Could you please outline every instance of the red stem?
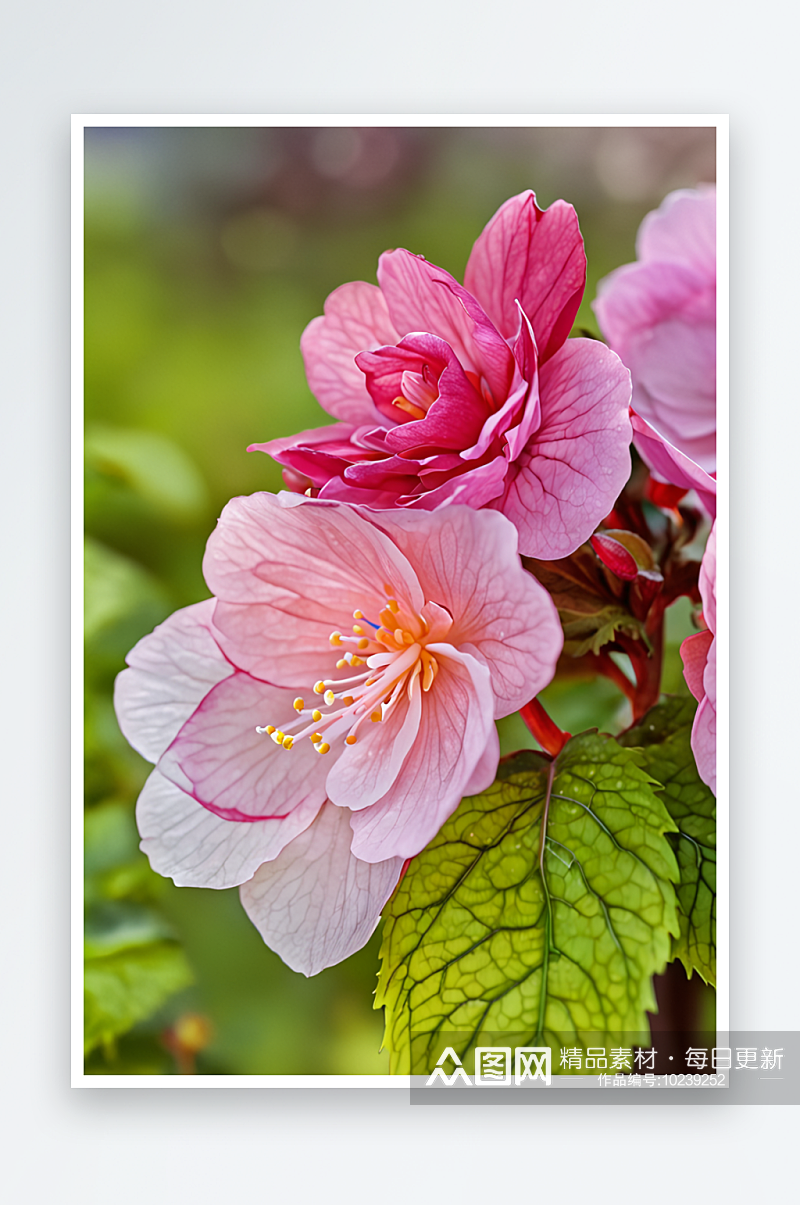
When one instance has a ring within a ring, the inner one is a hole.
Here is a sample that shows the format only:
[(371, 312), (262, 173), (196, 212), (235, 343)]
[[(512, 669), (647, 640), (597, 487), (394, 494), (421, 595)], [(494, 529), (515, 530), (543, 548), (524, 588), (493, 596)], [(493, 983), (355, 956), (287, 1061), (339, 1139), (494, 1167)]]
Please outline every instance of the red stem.
[(563, 731), (556, 725), (536, 697), (520, 709), (520, 713), (528, 729), (547, 753), (554, 758), (558, 755), (572, 735)]

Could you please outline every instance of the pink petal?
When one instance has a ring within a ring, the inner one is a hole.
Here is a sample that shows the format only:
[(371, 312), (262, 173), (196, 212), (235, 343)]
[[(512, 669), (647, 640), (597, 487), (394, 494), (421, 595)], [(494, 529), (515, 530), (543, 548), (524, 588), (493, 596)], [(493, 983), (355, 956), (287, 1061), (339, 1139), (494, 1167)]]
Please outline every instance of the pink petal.
[(301, 347), (310, 388), (322, 406), (341, 421), (358, 424), (379, 422), (380, 418), (367, 391), (363, 375), (355, 362), (357, 353), (399, 341), (399, 335), (392, 324), (380, 289), (364, 282), (352, 282), (339, 287), (325, 300), (324, 317), (315, 318), (306, 328), (301, 339)]
[(477, 657), (489, 667), (495, 700), (495, 716), (499, 718), (519, 709), (551, 681), (563, 644), (563, 634), (555, 607), (548, 593), (519, 565), (516, 529), (495, 510), (476, 510), (463, 506), (449, 506), (426, 516), (412, 510), (378, 515), (374, 518), (414, 564), (425, 596), (446, 608), (455, 619), (447, 642), (463, 650), (466, 644), (475, 648)]
[(705, 696), (703, 681), (710, 646), (714, 638), (713, 633), (709, 631), (702, 631), (689, 636), (682, 643), (680, 647), (680, 653), (683, 663), (683, 671), (686, 682), (693, 696), (700, 702)]
[[(274, 821), (238, 823), (220, 818), (155, 770), (148, 779), (139, 797), (136, 808), (137, 825), (142, 838), (141, 846), (155, 872), (173, 879), (177, 886), (203, 887), (221, 889), (239, 885), (249, 880), (262, 863), (275, 855), (285, 837), (281, 824)], [(309, 813), (306, 823), (313, 817)]]
[(465, 286), (481, 303), (499, 331), (507, 338), (514, 337), (518, 323), (515, 302), (519, 302), (533, 325), (541, 363), (550, 358), (567, 339), (578, 310), (585, 286), (586, 259), (577, 217), (573, 207), (559, 200), (543, 211), (538, 208), (534, 194), (529, 190), (510, 199), (497, 211), (475, 243), (465, 273)]
[(363, 809), (375, 803), (390, 789), (401, 770), (405, 757), (416, 739), (419, 731), (422, 703), (422, 690), (413, 690), (411, 700), (404, 696), (398, 700), (387, 718), (377, 723), (368, 722), (361, 727), (356, 744), (344, 747), (331, 768), (326, 781), (326, 787), (330, 800), (335, 804), (355, 810)]
[(370, 457), (371, 453), (358, 447), (351, 438), (364, 429), (343, 423), (335, 423), (328, 426), (301, 432), (296, 435), (248, 446), (247, 451), (260, 451), (309, 478), (313, 486), (320, 487), (328, 481), (331, 475), (341, 473), (355, 458)]
[[(446, 358), (438, 380), (439, 396), (431, 405), (425, 417), (395, 427), (386, 433), (386, 447), (396, 453), (412, 452), (417, 459), (428, 449), (461, 449), (478, 437), (488, 410), (487, 404), (467, 378), (461, 366), (449, 348), (443, 344), (443, 354)], [(403, 344), (421, 341), (421, 336), (410, 336)]]
[(693, 725), (691, 743), (700, 777), (716, 795), (716, 641), (713, 641), (709, 649), (708, 660), (704, 675), (704, 686), (706, 693), (698, 708)]
[(265, 733), (256, 733), (256, 727), (273, 724), (282, 730), (298, 718), (292, 706), (295, 692), (278, 689), (238, 672), (211, 690), (157, 764), (161, 773), (220, 818), (239, 822), (270, 821), (274, 828), (274, 847), (271, 857), (308, 824), (326, 799), (325, 778), (330, 767), (307, 739), (299, 740), (290, 751), (280, 747)]
[(500, 751), (498, 729), (493, 725), (489, 735), (489, 739), (485, 749), (463, 790), (463, 796), (478, 794), (488, 789), (494, 781), (497, 774)]
[(702, 185), (696, 190), (678, 190), (668, 195), (657, 210), (647, 214), (640, 227), (636, 244), (637, 258), (644, 262), (653, 261), (668, 261), (689, 263), (709, 278), (714, 278), (716, 271), (716, 188), (712, 185)]
[(630, 374), (615, 354), (595, 340), (571, 339), (540, 370), (541, 425), (517, 462), (517, 476), (510, 474), (504, 497), (493, 504), (517, 526), (521, 554), (555, 560), (570, 554), (593, 533), (599, 522), (608, 514), (630, 474)]
[(220, 600), (213, 618), (222, 648), (237, 666), (274, 683), (296, 687), (334, 675), (335, 659), (327, 639), (332, 631), (350, 629), (354, 610), (378, 614), (386, 603), (385, 583), (391, 587), (395, 596), (416, 613), (425, 601), (412, 567), (386, 536), (357, 511), (329, 502), (283, 493), (277, 496), (263, 493), (233, 499), (225, 508), (216, 529), (209, 540), (203, 566), (206, 582)]
[(223, 655), (213, 635), (212, 620), (215, 602), (210, 599), (174, 613), (151, 633), (139, 641), (126, 658), (129, 668), (118, 675), (115, 683), (114, 703), (121, 730), (131, 745), (146, 759), (155, 763), (208, 692), (218, 683), (233, 673), (234, 668)]
[(489, 670), (473, 657), (459, 652), (447, 645), (432, 644), (427, 648), (437, 658), (439, 669), (433, 687), (425, 696), (419, 733), (392, 788), (373, 806), (354, 813), (351, 822), (354, 832), (352, 850), (356, 856), (372, 862), (398, 856), (404, 858), (413, 857), (433, 838), (446, 818), (455, 810), (486, 750), (492, 725), (493, 701)]
[(708, 539), (701, 566), (699, 577), (699, 586), (703, 607), (703, 616), (706, 623), (712, 632), (716, 633), (716, 527), (714, 523)]
[(416, 331), (429, 332), (445, 340), (455, 353), (463, 368), (485, 378), (498, 404), (505, 395), (513, 369), (513, 358), (509, 348), (474, 297), (449, 274), (421, 257), (401, 249), (384, 253), (379, 260), (378, 278), (394, 323), (403, 335)]
[(376, 927), (381, 913), (399, 878), (404, 861), (399, 857), (376, 863), (361, 862), (350, 850), (352, 835), (349, 810), (326, 804), (314, 822), (272, 861), (265, 863), (239, 891), (245, 910), (267, 943), (291, 969), (310, 976), (346, 958), (366, 943)]
[(675, 447), (638, 414), (631, 410), (631, 421), (636, 449), (650, 469), (664, 481), (683, 489), (696, 491), (701, 502), (713, 519), (716, 514), (716, 480), (689, 457)]

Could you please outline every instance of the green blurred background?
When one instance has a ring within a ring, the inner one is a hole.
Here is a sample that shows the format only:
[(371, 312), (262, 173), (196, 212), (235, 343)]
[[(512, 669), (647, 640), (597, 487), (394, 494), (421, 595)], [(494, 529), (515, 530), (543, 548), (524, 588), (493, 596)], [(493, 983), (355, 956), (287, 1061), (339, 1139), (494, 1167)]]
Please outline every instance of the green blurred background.
[[(380, 934), (348, 961), (309, 980), (290, 971), (264, 944), (240, 907), (237, 893), (178, 888), (153, 873), (138, 849), (133, 806), (150, 767), (130, 749), (118, 731), (110, 697), (129, 647), (175, 609), (209, 596), (200, 571), (205, 542), (225, 502), (233, 495), (282, 488), (279, 466), (246, 446), (330, 421), (308, 391), (299, 350), (299, 336), (335, 287), (354, 278), (374, 281), (378, 255), (388, 247), (405, 246), (461, 277), (472, 243), (502, 201), (529, 187), (543, 206), (562, 196), (577, 208), (589, 262), (587, 290), (576, 324), (598, 331), (589, 304), (601, 276), (632, 258), (640, 219), (672, 189), (715, 179), (715, 131), (702, 128), (230, 128), (94, 128), (85, 133), (86, 706), (87, 1070), (94, 1073), (371, 1074), (388, 1072), (388, 1057), (380, 1052), (383, 1017), (372, 1009)], [(619, 693), (607, 681), (553, 684), (545, 699), (556, 721), (573, 732), (594, 726), (615, 730), (625, 721)], [(665, 689), (682, 688), (677, 645), (691, 630), (688, 604), (669, 613)], [(533, 742), (514, 716), (501, 727), (504, 753)]]

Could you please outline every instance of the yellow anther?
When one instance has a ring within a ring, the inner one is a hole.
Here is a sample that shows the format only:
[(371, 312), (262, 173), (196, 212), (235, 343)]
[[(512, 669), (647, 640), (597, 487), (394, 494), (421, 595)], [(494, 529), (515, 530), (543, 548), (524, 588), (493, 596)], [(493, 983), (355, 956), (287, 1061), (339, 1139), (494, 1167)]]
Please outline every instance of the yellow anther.
[(294, 742), (294, 738), (290, 735), (288, 735), (283, 738), (282, 744), (284, 749), (290, 750), (292, 747)]
[(319, 681), (315, 683), (313, 689), (316, 694), (323, 694), (326, 688), (324, 681)]
[(353, 618), (358, 620), (359, 619), (363, 619), (364, 617), (363, 613), (359, 610), (353, 611)]
[(403, 637), (404, 643), (409, 646), (414, 643), (414, 638), (412, 634), (407, 631), (403, 631)]
[(322, 719), (322, 715), (321, 710), (315, 709), (312, 713), (312, 718), (314, 722), (318, 722)]
[(272, 739), (276, 744), (281, 745), (284, 737), (284, 735), (280, 730), (276, 730), (270, 734)]
[(365, 660), (361, 658), (354, 654), (351, 658), (350, 663), (351, 667), (357, 667), (361, 665), (365, 664)]
[(345, 743), (349, 745), (353, 745), (357, 742), (357, 737), (353, 734), (349, 734), (345, 739)]
[(267, 725), (264, 731), (271, 736), (276, 730), (275, 726)]
[(368, 687), (374, 684), (378, 679), (376, 678), (368, 678), (365, 683), (365, 687)]
[(329, 643), (333, 646), (337, 646), (341, 644), (342, 637), (340, 632), (335, 631), (329, 635)]
[(322, 740), (322, 735), (318, 733), (315, 733), (310, 736), (310, 740), (315, 743)]
[(370, 641), (366, 638), (361, 638), (358, 642), (357, 647), (363, 650), (369, 647)]
[(383, 590), (387, 596), (391, 596), (393, 593), (393, 587), (387, 583), (383, 583)]
[(390, 598), (387, 602), (387, 607), (395, 614), (399, 612), (400, 608), (398, 601), (394, 598)]
[(324, 700), (327, 706), (332, 706), (335, 700), (335, 695), (333, 690), (329, 689), (325, 691)]
[(358, 636), (364, 636), (364, 629), (359, 625), (353, 625), (352, 631)]
[(345, 668), (348, 664), (348, 663), (345, 659), (341, 659), (336, 662), (336, 668), (341, 669)]
[(293, 708), (300, 713), (304, 708), (304, 700), (299, 697), (294, 700), (293, 704)]
[(380, 722), (382, 719), (382, 710), (377, 710), (372, 713), (370, 717), (372, 722)]
[(420, 407), (409, 401), (404, 396), (399, 396), (394, 399), (392, 404), (399, 409), (409, 414), (412, 419), (419, 420), (426, 418), (426, 411)]
[(317, 753), (324, 754), (330, 751), (330, 745), (326, 742), (321, 742), (323, 743), (316, 745)]
[(349, 695), (343, 697), (342, 702), (347, 706), (352, 705), (354, 701), (354, 697)]

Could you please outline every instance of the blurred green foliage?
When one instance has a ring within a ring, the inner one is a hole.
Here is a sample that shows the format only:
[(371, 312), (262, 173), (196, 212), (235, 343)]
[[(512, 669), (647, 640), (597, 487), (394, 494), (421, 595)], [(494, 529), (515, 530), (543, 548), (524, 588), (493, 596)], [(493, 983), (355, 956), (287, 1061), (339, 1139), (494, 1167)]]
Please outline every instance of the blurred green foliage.
[[(197, 1071), (224, 1074), (385, 1074), (381, 1018), (372, 1009), (379, 935), (351, 959), (309, 981), (289, 971), (264, 944), (240, 907), (237, 893), (178, 889), (152, 872), (137, 848), (133, 806), (150, 769), (119, 734), (112, 706), (113, 681), (132, 645), (173, 610), (208, 596), (201, 570), (204, 545), (218, 514), (231, 495), (282, 488), (279, 466), (246, 446), (330, 421), (308, 391), (299, 350), (299, 336), (335, 287), (352, 279), (374, 280), (378, 256), (389, 247), (406, 246), (461, 277), (472, 243), (494, 210), (513, 193), (533, 186), (542, 205), (563, 196), (577, 207), (589, 257), (588, 290), (576, 323), (597, 332), (589, 304), (600, 276), (633, 257), (635, 232), (642, 217), (672, 188), (714, 177), (714, 133), (702, 130), (284, 130), (278, 129), (89, 129), (85, 163), (86, 673), (87, 1001), (89, 1071), (100, 1074), (174, 1073), (180, 1068), (165, 1037), (187, 1012), (208, 1018), (210, 1041), (197, 1057)], [(620, 694), (605, 681), (554, 683), (545, 696), (556, 722), (574, 732), (593, 725), (616, 731), (626, 722)], [(691, 629), (690, 610), (683, 608), (671, 628), (665, 680), (673, 690), (682, 685), (677, 645)], [(501, 727), (504, 753), (534, 743), (516, 716)]]

